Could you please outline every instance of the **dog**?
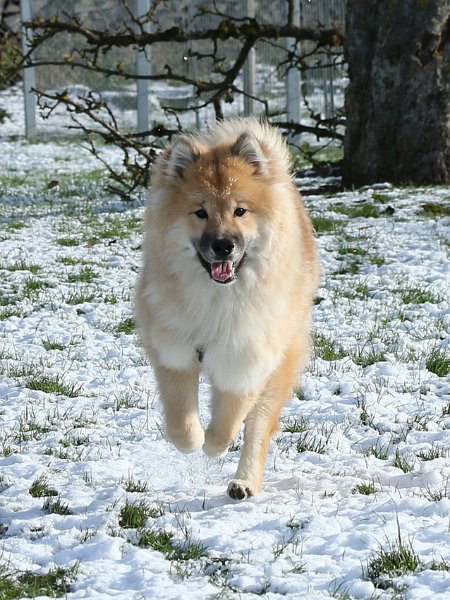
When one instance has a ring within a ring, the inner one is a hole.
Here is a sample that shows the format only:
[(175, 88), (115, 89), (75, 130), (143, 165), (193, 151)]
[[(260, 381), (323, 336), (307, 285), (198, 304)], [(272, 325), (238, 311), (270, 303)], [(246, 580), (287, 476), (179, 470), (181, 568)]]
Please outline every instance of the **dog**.
[[(277, 431), (280, 411), (290, 396), (308, 357), (311, 313), (319, 276), (318, 256), (311, 223), (292, 179), (290, 155), (286, 141), (276, 129), (253, 118), (235, 118), (215, 123), (204, 133), (181, 135), (156, 160), (145, 217), (143, 251), (143, 265), (136, 289), (136, 318), (142, 342), (155, 373), (164, 414), (167, 438), (182, 452), (189, 453), (201, 449), (211, 458), (224, 456), (244, 423), (243, 445), (235, 478), (228, 484), (228, 494), (234, 499), (243, 499), (261, 490), (270, 437)], [(205, 432), (198, 415), (198, 383), (201, 370), (206, 373), (212, 385), (211, 420)]]

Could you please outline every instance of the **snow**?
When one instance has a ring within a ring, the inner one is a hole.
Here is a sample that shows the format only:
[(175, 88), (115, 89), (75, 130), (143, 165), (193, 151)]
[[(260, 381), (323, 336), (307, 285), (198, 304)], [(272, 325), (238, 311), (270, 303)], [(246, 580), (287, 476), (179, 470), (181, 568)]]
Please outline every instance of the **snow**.
[[(95, 195), (88, 183), (67, 197), (44, 182), (88, 174), (99, 166), (77, 141), (34, 143), (25, 141), (19, 93), (1, 92), (0, 103), (13, 117), (0, 127), (0, 206), (0, 315), (9, 308), (12, 314), (0, 319), (0, 565), (8, 572), (46, 573), (52, 568), (78, 566), (67, 594), (68, 600), (218, 597), (314, 598), (390, 598), (397, 592), (409, 600), (450, 598), (450, 377), (429, 372), (425, 360), (434, 346), (450, 352), (450, 217), (424, 215), (421, 206), (428, 202), (450, 205), (449, 188), (396, 188), (386, 185), (327, 196), (312, 193), (304, 199), (312, 216), (330, 216), (343, 223), (335, 232), (318, 235), (324, 279), (314, 315), (314, 330), (344, 349), (343, 356), (332, 361), (313, 355), (303, 379), (302, 395), (293, 398), (283, 411), (280, 432), (272, 443), (266, 467), (264, 491), (241, 503), (226, 497), (226, 482), (234, 476), (239, 454), (235, 449), (222, 459), (208, 460), (201, 452), (182, 456), (164, 438), (155, 380), (133, 333), (119, 331), (118, 326), (133, 315), (133, 286), (140, 263), (138, 226), (124, 237), (88, 242), (111, 215), (124, 226), (143, 214), (143, 202), (122, 204), (99, 188)], [(187, 561), (135, 544), (139, 532), (119, 526), (120, 512), (125, 504), (145, 501), (152, 510), (146, 528), (171, 533), (174, 548), (199, 542), (204, 549), (204, 555)], [(411, 545), (422, 561), (422, 569), (394, 579), (395, 588), (376, 587), (365, 575), (366, 564), (382, 549), (400, 541)], [(38, 476), (44, 476), (71, 514), (56, 514), (43, 509), (45, 497), (33, 497), (28, 490)], [(75, 389), (74, 397), (31, 389), (29, 377), (37, 373), (55, 377)], [(380, 208), (380, 218), (352, 218), (336, 210), (340, 205), (361, 206), (372, 201)], [(418, 304), (403, 302), (404, 290), (427, 290), (432, 299)], [(96, 273), (92, 282), (74, 282), (72, 277), (88, 266)], [(203, 379), (200, 388), (203, 419), (207, 419), (208, 380)], [(379, 351), (382, 357), (367, 366), (354, 358)], [(306, 435), (315, 448), (298, 453), (296, 445)], [(146, 484), (145, 491), (125, 491), (129, 479)], [(362, 483), (375, 485), (375, 493), (365, 495), (354, 491)], [(112, 148), (105, 148), (109, 161), (120, 165), (120, 155)], [(30, 278), (47, 285), (25, 295)], [(405, 471), (395, 465), (396, 452), (411, 465)], [(292, 423), (303, 423), (305, 430), (291, 433), (283, 430)], [(57, 242), (62, 238), (75, 238), (78, 245), (67, 247)], [(419, 456), (432, 449), (441, 450), (432, 461)], [(74, 304), (74, 294), (91, 294), (93, 298)], [(395, 214), (384, 213), (387, 204), (376, 203), (382, 193)], [(298, 180), (302, 189), (315, 187), (318, 181)], [(360, 261), (356, 274), (345, 268), (353, 260)], [(21, 181), (9, 186), (6, 182), (14, 175)], [(360, 249), (360, 254), (342, 252), (350, 247)], [(431, 570), (433, 560), (447, 568)], [(384, 449), (387, 459), (375, 456)]]

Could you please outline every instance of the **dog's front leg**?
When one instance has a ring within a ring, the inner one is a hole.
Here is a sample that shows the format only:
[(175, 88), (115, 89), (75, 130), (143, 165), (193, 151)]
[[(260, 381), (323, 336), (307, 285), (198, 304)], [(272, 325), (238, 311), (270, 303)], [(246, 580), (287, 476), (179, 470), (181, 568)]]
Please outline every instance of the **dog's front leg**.
[(228, 486), (228, 494), (234, 499), (240, 500), (256, 494), (261, 489), (266, 459), (271, 436), (276, 429), (276, 421), (272, 412), (271, 407), (265, 407), (263, 403), (258, 403), (249, 414), (245, 422), (244, 437), (244, 442), (241, 450), (241, 454), (235, 479), (231, 480)]
[(199, 420), (198, 409), (198, 389), (199, 371), (196, 367), (189, 371), (180, 371), (163, 367), (156, 367), (155, 372), (159, 387), (160, 397), (164, 411), (167, 438), (182, 452), (187, 453), (196, 451), (202, 447), (205, 437), (203, 428)]
[(211, 411), (211, 421), (206, 431), (203, 449), (206, 455), (211, 458), (216, 458), (225, 455), (230, 445), (235, 439), (244, 420), (254, 405), (257, 397), (257, 393), (241, 395), (228, 392), (223, 392), (216, 389), (213, 397)]

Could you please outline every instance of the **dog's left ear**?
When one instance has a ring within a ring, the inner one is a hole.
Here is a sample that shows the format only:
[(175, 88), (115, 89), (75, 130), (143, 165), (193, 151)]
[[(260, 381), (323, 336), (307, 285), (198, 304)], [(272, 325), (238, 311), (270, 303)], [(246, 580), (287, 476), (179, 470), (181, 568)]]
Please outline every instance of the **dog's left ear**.
[(268, 164), (268, 160), (264, 153), (264, 151), (259, 142), (253, 135), (247, 132), (243, 132), (239, 137), (231, 149), (232, 154), (241, 158), (254, 167), (255, 174), (263, 174), (266, 172)]

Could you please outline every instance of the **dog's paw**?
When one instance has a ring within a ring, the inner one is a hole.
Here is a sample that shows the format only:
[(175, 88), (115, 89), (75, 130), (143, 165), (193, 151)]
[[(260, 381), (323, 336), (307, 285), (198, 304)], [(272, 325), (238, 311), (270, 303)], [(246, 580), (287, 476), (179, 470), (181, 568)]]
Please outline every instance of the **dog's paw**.
[(182, 429), (172, 430), (168, 429), (166, 433), (168, 438), (180, 452), (187, 453), (192, 453), (202, 448), (205, 438), (205, 434), (203, 428), (199, 422), (195, 422), (188, 424)]
[(254, 496), (257, 492), (257, 488), (251, 482), (244, 480), (239, 479), (231, 480), (228, 486), (228, 493), (231, 498), (237, 500), (242, 500), (249, 497)]
[(219, 458), (224, 456), (228, 453), (229, 443), (218, 440), (210, 430), (207, 430), (205, 436), (205, 441), (203, 445), (203, 451), (208, 458)]

